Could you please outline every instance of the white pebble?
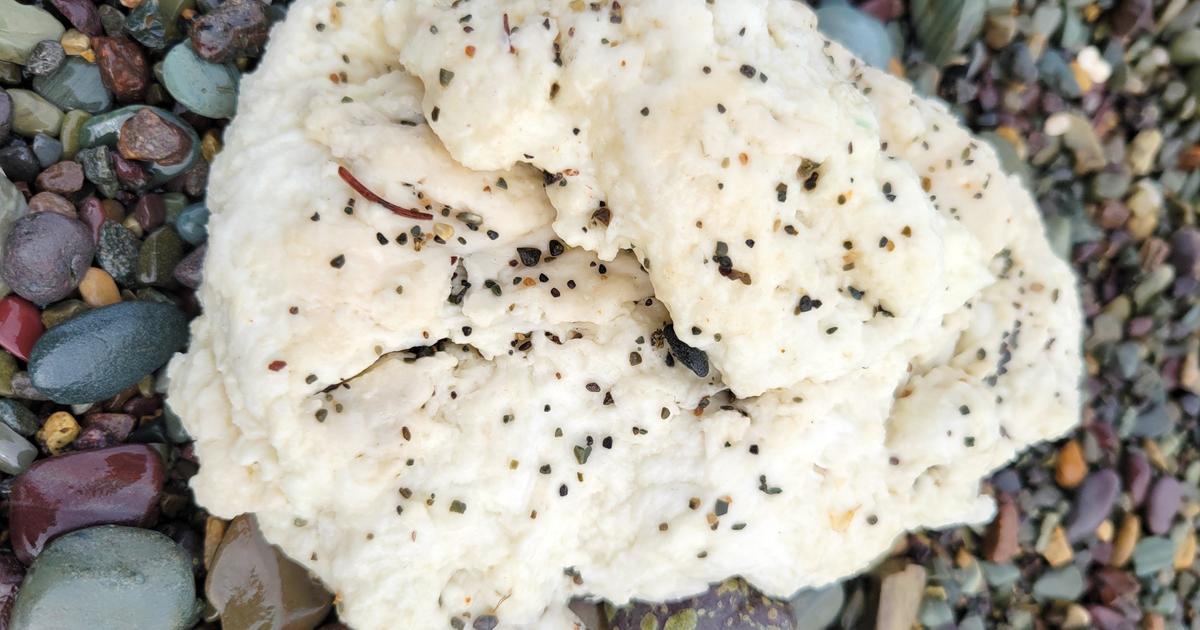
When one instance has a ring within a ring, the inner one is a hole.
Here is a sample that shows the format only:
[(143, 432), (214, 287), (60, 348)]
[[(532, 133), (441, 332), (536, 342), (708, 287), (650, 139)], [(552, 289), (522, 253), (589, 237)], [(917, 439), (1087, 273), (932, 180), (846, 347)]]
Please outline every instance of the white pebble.
[(1044, 124), (1044, 132), (1050, 136), (1059, 136), (1064, 134), (1071, 127), (1071, 120), (1069, 115), (1065, 112), (1056, 112), (1047, 118)]
[(1081, 50), (1077, 56), (1076, 60), (1080, 66), (1095, 83), (1105, 83), (1112, 74), (1112, 68), (1110, 64), (1104, 60), (1095, 46), (1088, 46)]

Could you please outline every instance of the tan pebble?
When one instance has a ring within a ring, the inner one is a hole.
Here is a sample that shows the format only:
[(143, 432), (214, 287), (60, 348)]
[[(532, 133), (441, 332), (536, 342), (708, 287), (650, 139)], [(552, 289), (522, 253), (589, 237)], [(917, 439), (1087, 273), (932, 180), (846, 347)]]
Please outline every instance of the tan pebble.
[(454, 235), (454, 229), (451, 225), (443, 223), (435, 223), (433, 227), (435, 235), (445, 241), (449, 241)]
[(1076, 440), (1070, 440), (1062, 446), (1058, 453), (1055, 476), (1056, 482), (1065, 489), (1072, 489), (1079, 485), (1087, 475), (1088, 466), (1085, 460), (1082, 448)]
[(68, 55), (80, 56), (83, 52), (91, 50), (90, 40), (89, 36), (75, 29), (69, 29), (63, 35), (59, 41)]
[(1124, 516), (1116, 536), (1110, 560), (1110, 565), (1119, 568), (1127, 564), (1132, 556), (1135, 547), (1140, 537), (1141, 526), (1138, 517), (1131, 513)]
[(1070, 544), (1067, 540), (1064, 529), (1060, 526), (1056, 526), (1047, 545), (1046, 549), (1042, 551), (1042, 555), (1052, 566), (1056, 568), (1064, 566), (1073, 559), (1073, 550)]
[(204, 160), (211, 163), (215, 156), (219, 153), (222, 148), (222, 144), (215, 130), (209, 130), (204, 135), (201, 142), (201, 153)]
[(115, 282), (109, 274), (101, 269), (93, 267), (88, 269), (79, 286), (80, 293), (85, 303), (92, 307), (98, 307), (110, 305), (121, 301), (119, 290)]
[(1087, 70), (1076, 61), (1071, 63), (1070, 66), (1073, 74), (1081, 90), (1085, 93), (1091, 90), (1093, 86), (1093, 81)]
[(1170, 463), (1162, 451), (1157, 442), (1151, 439), (1146, 439), (1142, 444), (1148, 458), (1155, 467), (1162, 471), (1171, 472), (1172, 468)]
[(227, 522), (221, 519), (215, 517), (209, 516), (205, 524), (204, 542), (203, 549), (203, 564), (206, 569), (210, 568), (218, 547), (224, 535), (227, 526)]
[(1195, 563), (1197, 555), (1197, 540), (1195, 530), (1189, 529), (1177, 549), (1173, 562), (1173, 567), (1177, 570), (1183, 571), (1190, 570)]
[(140, 238), (144, 235), (144, 231), (139, 223), (137, 222), (133, 216), (130, 216), (125, 218), (121, 223), (122, 226), (130, 230), (136, 236)]
[(1103, 542), (1111, 542), (1115, 529), (1115, 527), (1111, 520), (1105, 519), (1098, 527), (1096, 531), (1096, 535), (1099, 540)]
[(1066, 629), (1088, 628), (1091, 623), (1090, 613), (1082, 606), (1074, 603), (1068, 606), (1061, 628)]
[(51, 454), (57, 454), (70, 445), (79, 434), (81, 429), (77, 421), (70, 413), (63, 411), (52, 413), (35, 436), (42, 443)]

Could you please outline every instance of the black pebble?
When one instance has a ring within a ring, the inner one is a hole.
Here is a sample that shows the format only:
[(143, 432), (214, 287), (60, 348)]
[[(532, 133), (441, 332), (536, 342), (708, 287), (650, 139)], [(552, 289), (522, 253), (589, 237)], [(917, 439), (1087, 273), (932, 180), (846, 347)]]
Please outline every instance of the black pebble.
[(528, 247), (520, 247), (516, 249), (523, 265), (530, 267), (535, 266), (540, 262), (541, 256), (541, 250), (536, 248)]
[(699, 377), (706, 377), (709, 372), (709, 363), (706, 353), (690, 346), (679, 340), (675, 333), (672, 325), (667, 325), (663, 330), (664, 337), (668, 344), (671, 355)]

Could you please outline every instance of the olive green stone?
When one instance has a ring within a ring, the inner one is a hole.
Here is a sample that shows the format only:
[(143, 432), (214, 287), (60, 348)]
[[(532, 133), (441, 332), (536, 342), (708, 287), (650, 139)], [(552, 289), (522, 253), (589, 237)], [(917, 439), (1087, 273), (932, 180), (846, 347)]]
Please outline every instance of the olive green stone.
[(7, 352), (0, 350), (0, 395), (7, 396), (13, 395), (12, 382), (13, 375), (18, 371), (18, 364), (16, 359)]
[(80, 110), (71, 110), (65, 114), (63, 120), (59, 138), (63, 145), (63, 155), (64, 159), (73, 159), (80, 147), (80, 131), (82, 126), (93, 116), (87, 112)]
[(1173, 63), (1184, 65), (1191, 65), (1200, 62), (1200, 28), (1194, 27), (1182, 32), (1171, 41), (1170, 48), (1170, 58)]
[(191, 626), (198, 612), (191, 560), (186, 551), (165, 535), (151, 530), (112, 525), (104, 525), (68, 533), (51, 542), (35, 560), (25, 577), (13, 607), (9, 628), (13, 630), (110, 630), (135, 628), (181, 630)]
[(182, 33), (180, 26), (180, 22), (182, 15), (186, 10), (195, 8), (195, 0), (160, 0), (159, 5), (159, 14), (165, 30), (165, 35), (168, 41), (178, 38)]
[(0, 61), (23, 64), (34, 45), (43, 40), (58, 40), (65, 31), (64, 26), (48, 12), (38, 7), (21, 4), (15, 0), (0, 0)]
[(14, 400), (3, 398), (0, 402), (0, 422), (22, 436), (29, 437), (34, 435), (40, 427), (37, 416), (24, 405)]
[(87, 304), (80, 300), (72, 299), (67, 299), (49, 306), (44, 309), (41, 315), (43, 326), (48, 329), (55, 327), (88, 310)]
[(139, 256), (137, 270), (137, 279), (140, 284), (163, 287), (174, 284), (173, 271), (183, 256), (183, 242), (173, 228), (165, 225), (149, 235), (143, 242)]
[(167, 90), (178, 102), (194, 112), (210, 118), (227, 118), (235, 114), (239, 73), (233, 64), (216, 64), (200, 58), (194, 51), (190, 42), (185, 41), (171, 49), (163, 61), (163, 82)]
[(181, 213), (189, 204), (189, 200), (185, 194), (178, 192), (170, 192), (161, 195), (165, 208), (166, 221), (173, 224)]
[(77, 150), (76, 161), (82, 166), (86, 179), (93, 183), (104, 197), (111, 198), (115, 196), (119, 189), (119, 184), (113, 162), (108, 148), (103, 146)]
[(9, 85), (16, 85), (20, 83), (22, 78), (21, 71), (21, 67), (15, 63), (4, 61), (0, 61), (0, 84)]
[(66, 110), (80, 109), (92, 113), (104, 112), (112, 106), (112, 95), (102, 82), (99, 67), (95, 64), (89, 63), (81, 57), (71, 56), (54, 71), (46, 75), (35, 77), (32, 82), (32, 87), (36, 92), (61, 109)]
[(9, 89), (8, 94), (12, 97), (14, 110), (12, 127), (13, 131), (20, 135), (31, 138), (37, 134), (42, 133), (55, 137), (59, 134), (64, 116), (62, 111), (41, 96), (31, 91), (22, 89)]

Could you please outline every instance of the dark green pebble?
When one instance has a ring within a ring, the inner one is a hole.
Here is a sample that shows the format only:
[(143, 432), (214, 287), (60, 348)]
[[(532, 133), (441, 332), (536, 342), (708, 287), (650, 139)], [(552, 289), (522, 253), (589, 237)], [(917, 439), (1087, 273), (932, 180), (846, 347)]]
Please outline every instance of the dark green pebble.
[(36, 343), (30, 356), (29, 371), (34, 386), (53, 401), (65, 404), (87, 403), (113, 396), (165, 364), (175, 352), (183, 348), (187, 341), (187, 317), (175, 307), (152, 302), (128, 301), (88, 311), (46, 332)]
[(137, 281), (144, 285), (163, 287), (172, 286), (174, 269), (183, 257), (183, 243), (173, 228), (165, 225), (149, 235), (142, 243), (137, 266)]
[(9, 628), (13, 630), (122, 630), (130, 629), (182, 630), (191, 626), (198, 612), (191, 559), (185, 550), (165, 535), (151, 530), (113, 525), (103, 525), (66, 534), (50, 543), (34, 562), (25, 577), (13, 608)]
[(113, 198), (119, 190), (119, 183), (111, 155), (108, 147), (99, 146), (79, 150), (76, 155), (75, 159), (83, 168), (85, 177), (96, 186), (98, 191), (106, 198)]
[(24, 437), (29, 437), (35, 434), (40, 427), (37, 416), (26, 406), (14, 400), (5, 398), (0, 400), (0, 422)]
[(88, 310), (88, 305), (81, 300), (75, 299), (67, 299), (48, 306), (42, 311), (41, 318), (44, 328), (49, 329), (55, 327)]
[(117, 223), (110, 220), (104, 223), (100, 231), (96, 259), (101, 268), (109, 274), (119, 285), (132, 285), (136, 280), (137, 266), (141, 244), (140, 240), (128, 229)]

